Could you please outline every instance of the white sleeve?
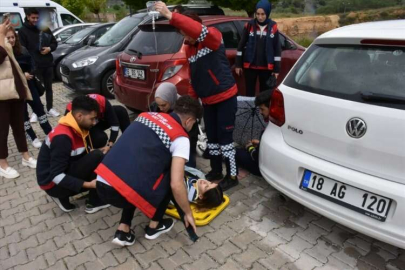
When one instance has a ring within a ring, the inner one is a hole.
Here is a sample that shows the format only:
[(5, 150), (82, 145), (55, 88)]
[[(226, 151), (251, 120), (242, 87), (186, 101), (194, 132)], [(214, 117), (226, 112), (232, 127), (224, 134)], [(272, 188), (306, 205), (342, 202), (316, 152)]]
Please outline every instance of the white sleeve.
[(190, 143), (188, 138), (186, 137), (177, 137), (179, 138), (175, 139), (171, 145), (170, 150), (171, 155), (172, 153), (172, 157), (179, 157), (183, 158), (187, 161), (189, 160), (190, 150)]

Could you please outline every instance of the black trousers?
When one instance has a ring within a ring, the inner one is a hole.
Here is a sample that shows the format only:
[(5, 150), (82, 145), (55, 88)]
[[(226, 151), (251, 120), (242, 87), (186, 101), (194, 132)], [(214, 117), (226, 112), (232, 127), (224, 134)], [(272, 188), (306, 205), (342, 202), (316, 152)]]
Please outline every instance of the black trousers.
[[(32, 101), (27, 101), (27, 104), (32, 108), (33, 112), (37, 115), (39, 123), (42, 129), (46, 135), (50, 133), (52, 130), (52, 128), (47, 118), (43, 105), (41, 101), (37, 90), (35, 84), (33, 80), (27, 80), (28, 84), (32, 97)], [(25, 106), (24, 125), (25, 131), (27, 135), (27, 139), (31, 141), (35, 140), (37, 137), (30, 123), (29, 118), (27, 105)]]
[(257, 176), (261, 176), (261, 171), (260, 173), (259, 165), (258, 161), (253, 160), (253, 159), (248, 151), (244, 149), (238, 149), (240, 148), (236, 149), (236, 159), (238, 166), (244, 168), (251, 173)]
[(272, 74), (272, 71), (267, 70), (251, 69), (245, 69), (243, 70), (245, 78), (246, 96), (252, 97), (256, 96), (256, 86), (257, 78), (259, 78), (260, 92), (262, 92), (266, 90), (269, 90), (266, 83)]
[[(110, 128), (112, 128), (111, 127), (107, 121), (101, 120), (95, 125), (95, 126), (90, 129), (90, 135), (93, 145), (94, 148), (99, 148), (103, 147), (107, 144), (108, 140), (108, 136), (107, 135), (104, 131)], [(121, 106), (115, 105), (117, 106), (112, 106), (115, 113), (118, 119), (120, 129), (122, 133), (123, 133), (130, 124), (130, 120), (127, 112), (125, 108)]]
[(233, 131), (235, 126), (235, 122), (237, 107), (237, 99), (235, 95), (234, 97), (216, 104), (210, 105), (204, 105), (204, 115), (205, 127), (208, 140), (207, 147), (209, 151), (210, 161), (212, 171), (217, 172), (222, 172), (222, 157), (225, 158), (227, 169), (227, 174), (231, 176), (237, 176), (237, 166), (235, 158), (235, 149), (233, 143)]
[[(132, 220), (136, 209), (134, 205), (129, 202), (117, 191), (112, 187), (103, 183), (98, 181), (97, 184), (97, 192), (99, 197), (104, 203), (109, 204), (122, 209), (121, 219), (120, 220), (120, 224), (122, 223), (127, 225), (131, 227)], [(158, 207), (152, 220), (157, 222), (161, 221), (164, 215), (170, 201), (172, 197), (171, 191), (169, 191), (161, 203)]]
[[(67, 174), (83, 180), (89, 182), (95, 179), (96, 175), (94, 171), (104, 158), (104, 154), (99, 150), (93, 150), (80, 159), (70, 164), (68, 169), (65, 173)], [(57, 185), (52, 188), (46, 191), (49, 196), (58, 198), (62, 200), (69, 200), (69, 197), (76, 195), (80, 193), (88, 190), (83, 188), (80, 192), (76, 192)], [(96, 189), (89, 189), (89, 201), (91, 204), (96, 205), (100, 202)]]
[(50, 67), (38, 67), (36, 71), (36, 74), (38, 77), (44, 84), (45, 89), (46, 93), (46, 106), (48, 111), (53, 108), (53, 91), (52, 87), (53, 77), (53, 68), (52, 66)]

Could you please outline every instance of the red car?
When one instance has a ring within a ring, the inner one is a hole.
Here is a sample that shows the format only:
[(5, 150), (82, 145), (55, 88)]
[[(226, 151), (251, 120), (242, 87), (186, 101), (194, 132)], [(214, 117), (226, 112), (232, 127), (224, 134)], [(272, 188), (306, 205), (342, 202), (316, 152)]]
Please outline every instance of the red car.
[[(154, 92), (161, 82), (170, 82), (176, 85), (180, 95), (186, 94), (189, 86), (188, 62), (186, 58), (184, 39), (180, 33), (165, 20), (156, 22), (154, 32), (151, 24), (140, 25), (139, 30), (128, 45), (124, 52), (117, 57), (116, 64), (116, 74), (114, 82), (114, 88), (115, 94), (118, 100), (129, 108), (143, 111), (147, 110), (148, 106), (153, 100)], [(243, 76), (237, 76), (234, 70), (237, 47), (243, 30), (244, 25), (249, 19), (245, 17), (217, 16), (202, 16), (203, 24), (207, 26), (213, 26), (221, 31), (226, 49), (226, 53), (228, 58), (238, 85), (239, 95), (245, 95), (245, 85)], [(304, 51), (305, 49), (281, 33), (280, 39), (283, 50), (280, 76), (278, 78), (278, 83), (280, 83)]]

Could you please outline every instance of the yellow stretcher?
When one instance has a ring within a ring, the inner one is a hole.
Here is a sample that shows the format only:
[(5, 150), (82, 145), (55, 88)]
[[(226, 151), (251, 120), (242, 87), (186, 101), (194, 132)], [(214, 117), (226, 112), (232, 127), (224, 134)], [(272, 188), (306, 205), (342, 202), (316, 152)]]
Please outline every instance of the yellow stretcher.
[[(215, 208), (203, 212), (199, 212), (195, 204), (190, 204), (196, 224), (196, 226), (204, 226), (208, 224), (217, 216), (229, 205), (230, 201), (228, 196), (224, 195), (224, 202), (219, 206)], [(181, 219), (178, 213), (176, 208), (171, 204), (169, 204), (169, 206), (166, 211), (165, 213), (177, 219)]]

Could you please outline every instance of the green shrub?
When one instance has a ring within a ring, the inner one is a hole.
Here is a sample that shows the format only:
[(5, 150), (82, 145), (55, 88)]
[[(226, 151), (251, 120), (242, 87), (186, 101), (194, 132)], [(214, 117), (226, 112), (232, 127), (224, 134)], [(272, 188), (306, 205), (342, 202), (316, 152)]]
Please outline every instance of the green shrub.
[(313, 37), (305, 36), (303, 37), (297, 37), (293, 38), (295, 42), (302, 46), (306, 48), (310, 46), (314, 40), (314, 38)]

